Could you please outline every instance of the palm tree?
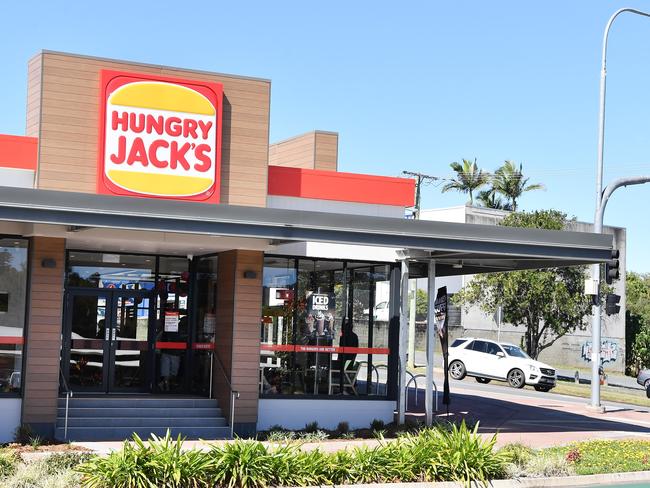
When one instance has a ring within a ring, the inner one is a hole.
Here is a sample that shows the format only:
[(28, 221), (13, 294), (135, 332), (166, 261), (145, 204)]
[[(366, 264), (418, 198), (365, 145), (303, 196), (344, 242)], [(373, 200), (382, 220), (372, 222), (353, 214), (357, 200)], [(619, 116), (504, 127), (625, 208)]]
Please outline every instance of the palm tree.
[(502, 198), (496, 194), (498, 193), (493, 186), (492, 188), (485, 190), (480, 191), (477, 196), (477, 201), (483, 206), (487, 208), (503, 210), (511, 210), (511, 206), (509, 202), (504, 202)]
[(456, 177), (443, 186), (441, 192), (446, 192), (452, 190), (458, 191), (462, 193), (468, 193), (470, 205), (474, 203), (473, 196), (474, 191), (488, 183), (490, 176), (489, 174), (479, 169), (476, 162), (476, 159), (472, 162), (463, 158), (462, 164), (455, 162), (451, 163), (450, 166), (456, 174)]
[(512, 211), (517, 211), (517, 201), (524, 192), (542, 189), (545, 187), (541, 184), (527, 184), (529, 178), (524, 178), (522, 164), (517, 167), (515, 163), (511, 161), (505, 161), (503, 165), (495, 171), (492, 181), (493, 190), (503, 195), (507, 199)]

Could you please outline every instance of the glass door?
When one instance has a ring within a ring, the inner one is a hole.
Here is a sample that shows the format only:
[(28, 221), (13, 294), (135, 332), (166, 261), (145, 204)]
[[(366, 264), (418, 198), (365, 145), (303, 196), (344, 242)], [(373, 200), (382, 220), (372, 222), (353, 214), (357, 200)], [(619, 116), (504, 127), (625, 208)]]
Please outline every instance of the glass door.
[(68, 386), (72, 391), (93, 393), (143, 392), (148, 391), (151, 365), (150, 350), (150, 294), (146, 292), (120, 289), (98, 291), (94, 290), (77, 290), (68, 292), (66, 307), (66, 326), (68, 347), (62, 352)]
[(148, 380), (150, 367), (149, 346), (150, 301), (149, 294), (145, 292), (121, 290), (112, 291), (112, 317), (109, 362), (109, 392), (145, 392), (148, 388)]
[(67, 377), (68, 388), (76, 392), (105, 392), (108, 378), (108, 360), (110, 349), (112, 302), (110, 292), (80, 291), (68, 294), (66, 306), (67, 321), (66, 326), (68, 347), (64, 349), (63, 356), (64, 366), (63, 370)]

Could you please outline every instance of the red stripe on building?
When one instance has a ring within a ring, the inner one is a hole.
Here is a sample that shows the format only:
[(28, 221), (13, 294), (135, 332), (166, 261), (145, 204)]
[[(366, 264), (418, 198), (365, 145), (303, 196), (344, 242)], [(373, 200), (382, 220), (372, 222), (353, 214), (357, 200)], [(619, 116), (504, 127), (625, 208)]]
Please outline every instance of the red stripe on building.
[(31, 170), (36, 171), (38, 154), (38, 139), (33, 137), (6, 135), (0, 135), (0, 167)]
[(187, 344), (184, 342), (162, 342), (158, 341), (160, 342), (156, 342), (156, 349), (166, 349), (179, 350), (183, 350), (187, 349)]
[(261, 344), (260, 349), (262, 350), (273, 351), (290, 352), (294, 352), (295, 350), (295, 346), (293, 345), (281, 344), (283, 345), (271, 344)]
[(214, 350), (215, 348), (215, 344), (213, 343), (195, 343), (192, 345), (192, 349), (197, 350)]
[(330, 353), (357, 354), (390, 354), (390, 348), (376, 348), (350, 347), (328, 346), (296, 345), (284, 344), (261, 344), (260, 350), (287, 352), (307, 352)]
[(24, 344), (24, 338), (22, 337), (14, 337), (7, 336), (3, 337), (0, 337), (0, 345), (20, 345)]
[(268, 194), (272, 195), (359, 203), (376, 204), (409, 207), (414, 205), (415, 180), (411, 179), (317, 170), (276, 166), (269, 166), (268, 177)]

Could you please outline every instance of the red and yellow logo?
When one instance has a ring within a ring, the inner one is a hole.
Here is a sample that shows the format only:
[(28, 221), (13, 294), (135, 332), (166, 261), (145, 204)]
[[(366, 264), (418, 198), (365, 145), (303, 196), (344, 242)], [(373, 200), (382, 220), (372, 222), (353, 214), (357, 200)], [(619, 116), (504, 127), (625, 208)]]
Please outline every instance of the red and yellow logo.
[(223, 90), (219, 83), (183, 80), (103, 70), (101, 74), (102, 93), (101, 98), (100, 145), (98, 171), (98, 193), (200, 201), (219, 203), (222, 108)]

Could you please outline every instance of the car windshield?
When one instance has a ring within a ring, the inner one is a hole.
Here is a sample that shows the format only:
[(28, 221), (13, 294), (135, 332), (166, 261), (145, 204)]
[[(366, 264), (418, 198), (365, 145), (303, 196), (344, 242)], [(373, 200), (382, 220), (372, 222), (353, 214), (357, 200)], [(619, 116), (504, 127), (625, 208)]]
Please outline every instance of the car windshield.
[(516, 346), (510, 345), (502, 345), (503, 348), (509, 356), (527, 359), (531, 358), (520, 348)]

